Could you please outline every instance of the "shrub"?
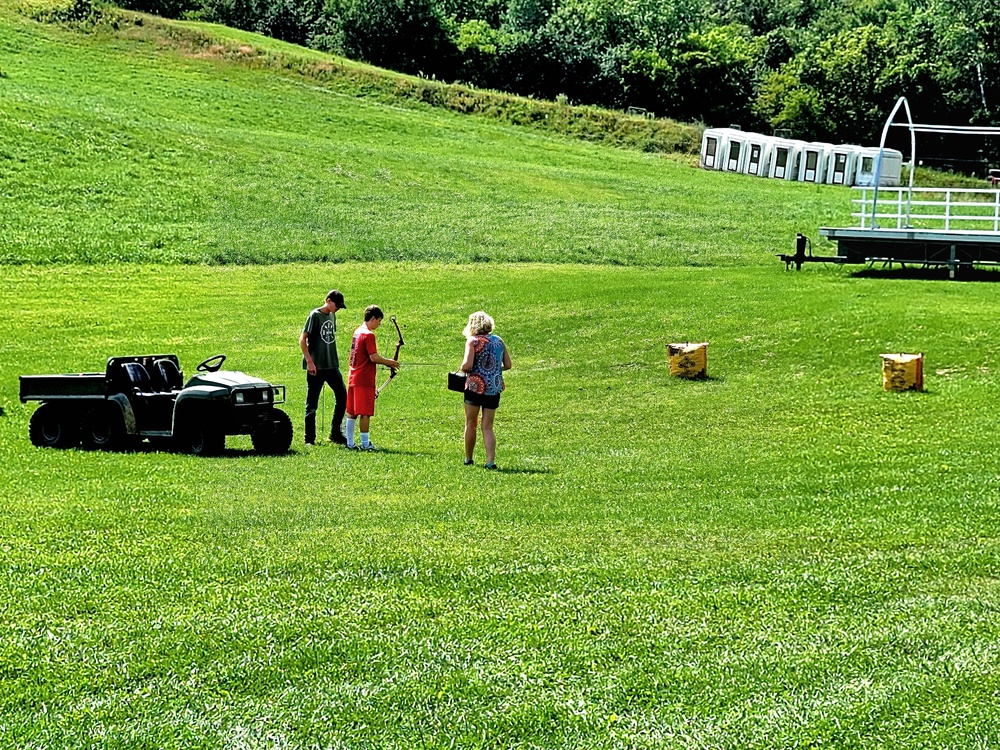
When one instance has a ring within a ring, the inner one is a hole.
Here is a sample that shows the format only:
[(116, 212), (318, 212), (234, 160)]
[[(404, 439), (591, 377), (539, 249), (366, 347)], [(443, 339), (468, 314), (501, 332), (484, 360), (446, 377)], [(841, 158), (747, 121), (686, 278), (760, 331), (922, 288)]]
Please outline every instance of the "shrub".
[(67, 4), (56, 4), (39, 8), (32, 13), (32, 17), (36, 20), (48, 23), (70, 23), (77, 24), (88, 23), (92, 24), (100, 18), (101, 13), (99, 9), (94, 6), (92, 0), (72, 0)]
[(176, 18), (182, 17), (188, 13), (197, 11), (202, 4), (196, 0), (116, 0), (115, 4), (125, 9), (148, 13), (165, 17)]

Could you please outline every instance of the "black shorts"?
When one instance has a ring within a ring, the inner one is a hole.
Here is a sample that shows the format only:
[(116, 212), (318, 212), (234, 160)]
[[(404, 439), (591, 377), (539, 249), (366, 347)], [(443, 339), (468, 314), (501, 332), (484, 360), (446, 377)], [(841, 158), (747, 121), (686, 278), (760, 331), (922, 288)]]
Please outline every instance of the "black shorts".
[(486, 409), (496, 410), (500, 402), (500, 394), (488, 395), (477, 394), (470, 391), (465, 391), (464, 400), (466, 404), (474, 405)]

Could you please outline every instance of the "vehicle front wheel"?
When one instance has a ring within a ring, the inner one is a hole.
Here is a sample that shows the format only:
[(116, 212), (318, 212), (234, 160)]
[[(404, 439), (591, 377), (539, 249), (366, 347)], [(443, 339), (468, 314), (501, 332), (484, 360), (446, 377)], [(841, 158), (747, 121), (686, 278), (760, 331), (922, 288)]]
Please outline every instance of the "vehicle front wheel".
[(290, 448), (293, 438), (293, 428), (291, 420), (286, 413), (279, 409), (273, 409), (273, 420), (268, 424), (257, 428), (251, 434), (251, 441), (256, 451), (261, 454), (274, 455), (286, 453)]
[(114, 406), (110, 405), (93, 409), (87, 416), (83, 433), (83, 447), (89, 450), (112, 451), (122, 450), (126, 447), (127, 435), (124, 419), (119, 409)]
[(79, 426), (77, 417), (67, 410), (59, 407), (55, 404), (49, 403), (40, 406), (31, 417), (29, 424), (29, 438), (35, 447), (67, 448), (77, 445), (79, 441)]
[(225, 443), (225, 437), (224, 433), (210, 426), (195, 424), (184, 429), (179, 438), (181, 450), (199, 456), (214, 456), (222, 453)]

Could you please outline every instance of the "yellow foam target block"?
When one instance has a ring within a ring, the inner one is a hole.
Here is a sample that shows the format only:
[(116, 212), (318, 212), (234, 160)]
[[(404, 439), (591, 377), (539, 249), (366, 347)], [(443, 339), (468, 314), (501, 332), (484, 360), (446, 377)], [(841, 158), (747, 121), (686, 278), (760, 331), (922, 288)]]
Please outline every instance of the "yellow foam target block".
[(673, 343), (668, 345), (669, 370), (671, 376), (689, 379), (699, 379), (707, 377), (707, 342), (700, 343)]
[(882, 362), (883, 389), (887, 391), (923, 390), (923, 353), (915, 354), (901, 354), (881, 354)]

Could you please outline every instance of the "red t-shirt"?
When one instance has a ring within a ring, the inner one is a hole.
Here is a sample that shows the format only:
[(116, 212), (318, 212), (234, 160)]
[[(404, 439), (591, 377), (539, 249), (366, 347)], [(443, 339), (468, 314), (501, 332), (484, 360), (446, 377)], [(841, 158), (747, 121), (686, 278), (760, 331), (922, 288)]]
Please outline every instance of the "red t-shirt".
[(375, 334), (363, 323), (355, 331), (353, 335), (349, 359), (350, 366), (349, 370), (348, 385), (352, 386), (374, 388), (376, 384), (376, 364), (370, 360), (370, 355), (377, 353)]

